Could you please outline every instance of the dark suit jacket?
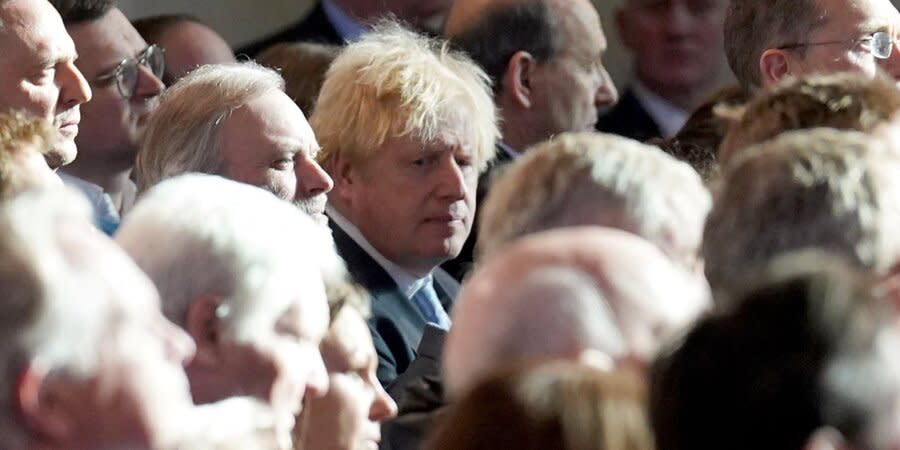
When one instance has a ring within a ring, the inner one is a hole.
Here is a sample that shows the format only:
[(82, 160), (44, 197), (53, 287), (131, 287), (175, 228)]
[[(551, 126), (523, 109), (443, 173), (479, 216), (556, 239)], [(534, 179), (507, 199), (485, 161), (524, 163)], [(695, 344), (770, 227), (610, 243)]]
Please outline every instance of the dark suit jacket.
[[(338, 252), (346, 262), (349, 272), (358, 283), (368, 290), (371, 300), (372, 314), (368, 322), (379, 361), (377, 376), (383, 386), (388, 387), (400, 374), (404, 373), (416, 357), (416, 350), (421, 340), (427, 322), (417, 308), (398, 287), (389, 274), (348, 235), (331, 220), (331, 227)], [(449, 314), (452, 304), (452, 293), (435, 281), (434, 286), (442, 304)]]
[(430, 324), (426, 328), (419, 346), (417, 356), (406, 372), (399, 376), (387, 391), (395, 400), (398, 406), (398, 416), (382, 424), (382, 439), (380, 447), (383, 450), (416, 450), (421, 448), (427, 433), (436, 416), (443, 410), (444, 402), (441, 362), (442, 349), (447, 332)]
[(656, 123), (635, 97), (633, 90), (629, 88), (625, 92), (616, 105), (605, 114), (599, 118), (596, 127), (598, 131), (616, 134), (643, 142), (651, 138), (660, 137), (661, 131)]
[(328, 19), (321, 4), (317, 3), (310, 13), (304, 18), (281, 31), (252, 43), (237, 51), (237, 55), (246, 55), (254, 58), (264, 50), (275, 44), (283, 42), (296, 42), (301, 41), (343, 45), (344, 41)]
[(457, 280), (462, 282), (464, 278), (473, 267), (474, 261), (474, 250), (477, 243), (477, 234), (479, 223), (479, 212), (494, 180), (499, 176), (506, 167), (513, 159), (508, 153), (498, 146), (496, 149), (496, 157), (485, 171), (479, 178), (476, 196), (476, 202), (477, 208), (471, 231), (465, 242), (459, 255), (452, 260), (445, 262), (441, 267)]

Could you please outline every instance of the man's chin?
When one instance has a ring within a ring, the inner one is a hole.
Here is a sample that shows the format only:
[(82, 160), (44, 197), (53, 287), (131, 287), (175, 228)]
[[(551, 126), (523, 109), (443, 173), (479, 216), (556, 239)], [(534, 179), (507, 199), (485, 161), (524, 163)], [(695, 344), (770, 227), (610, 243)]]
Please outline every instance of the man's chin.
[(62, 140), (58, 142), (44, 155), (48, 165), (52, 169), (56, 169), (69, 164), (73, 162), (77, 155), (77, 148), (73, 140)]

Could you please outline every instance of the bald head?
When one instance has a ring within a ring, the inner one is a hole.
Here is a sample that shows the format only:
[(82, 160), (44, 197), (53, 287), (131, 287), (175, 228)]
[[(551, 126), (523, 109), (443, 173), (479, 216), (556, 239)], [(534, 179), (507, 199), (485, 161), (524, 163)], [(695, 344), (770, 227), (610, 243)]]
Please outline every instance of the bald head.
[[(625, 356), (646, 362), (653, 355), (660, 341), (690, 324), (709, 302), (709, 290), (703, 281), (679, 269), (655, 246), (634, 235), (621, 231), (596, 227), (561, 229), (538, 233), (523, 238), (487, 260), (465, 284), (453, 310), (453, 327), (446, 343), (444, 357), (445, 376), (451, 395), (458, 393), (480, 374), (500, 363), (513, 359), (540, 357), (559, 357), (576, 359), (599, 353), (614, 359)], [(520, 286), (549, 269), (556, 271), (569, 270), (574, 282), (554, 287), (545, 283), (541, 289), (553, 295), (541, 296), (540, 289), (523, 290)], [(522, 346), (523, 336), (530, 342), (542, 343), (526, 349)], [(557, 339), (557, 347), (540, 347), (550, 339)], [(588, 285), (581, 285), (576, 279), (579, 275), (589, 279)], [(594, 299), (593, 307), (584, 308), (584, 299)], [(541, 327), (533, 327), (532, 320), (541, 320)], [(534, 333), (544, 333), (545, 340)]]

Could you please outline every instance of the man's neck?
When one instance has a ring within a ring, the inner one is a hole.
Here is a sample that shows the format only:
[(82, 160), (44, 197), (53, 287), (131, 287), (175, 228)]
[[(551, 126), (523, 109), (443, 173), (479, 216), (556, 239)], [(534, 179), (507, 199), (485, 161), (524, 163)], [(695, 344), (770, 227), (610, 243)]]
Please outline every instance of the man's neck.
[(134, 185), (130, 178), (132, 166), (126, 166), (126, 167), (89, 163), (85, 161), (80, 162), (77, 158), (73, 163), (60, 169), (66, 173), (101, 187), (110, 198), (117, 210), (121, 211), (125, 196), (129, 195)]
[(716, 86), (716, 79), (714, 77), (710, 79), (692, 86), (667, 86), (650, 83), (641, 80), (642, 85), (648, 90), (660, 97), (672, 105), (688, 113), (692, 112), (712, 93)]
[(367, 253), (374, 259), (397, 281), (398, 272), (402, 272), (407, 276), (418, 279), (428, 276), (439, 263), (424, 267), (412, 267), (408, 264), (403, 264), (395, 260), (384, 254), (371, 243), (365, 235), (364, 231), (358, 228), (351, 209), (329, 198), (328, 209), (332, 221), (336, 224)]

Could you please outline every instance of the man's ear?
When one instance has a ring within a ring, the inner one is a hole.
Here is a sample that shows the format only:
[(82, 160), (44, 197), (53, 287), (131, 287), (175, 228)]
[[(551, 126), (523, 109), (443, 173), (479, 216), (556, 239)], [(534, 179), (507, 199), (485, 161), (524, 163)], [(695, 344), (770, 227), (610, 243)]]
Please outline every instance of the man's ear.
[(328, 171), (333, 180), (333, 188), (329, 195), (331, 199), (336, 196), (341, 203), (350, 204), (352, 201), (352, 193), (356, 184), (360, 183), (358, 170), (350, 159), (341, 152), (336, 152), (331, 162)]
[(70, 419), (71, 415), (64, 397), (66, 387), (57, 382), (48, 381), (48, 370), (40, 364), (33, 361), (27, 364), (19, 374), (12, 389), (14, 406), (20, 415), (24, 423), (32, 433), (39, 436), (45, 441), (59, 443), (66, 442), (73, 431), (75, 425)]
[(189, 304), (185, 319), (185, 329), (194, 341), (196, 346), (196, 353), (191, 363), (209, 366), (215, 366), (220, 357), (220, 348), (222, 320), (219, 315), (223, 306), (219, 298), (212, 295), (204, 295), (197, 298)]
[(533, 92), (532, 80), (533, 72), (537, 63), (533, 56), (528, 52), (520, 50), (514, 53), (508, 61), (506, 70), (503, 75), (502, 82), (503, 95), (507, 96), (511, 103), (515, 104), (524, 109), (530, 108), (533, 102), (532, 98)]
[(759, 62), (759, 68), (761, 76), (761, 87), (771, 86), (787, 76), (792, 74), (791, 67), (791, 59), (785, 50), (770, 48), (764, 51), (760, 57)]

